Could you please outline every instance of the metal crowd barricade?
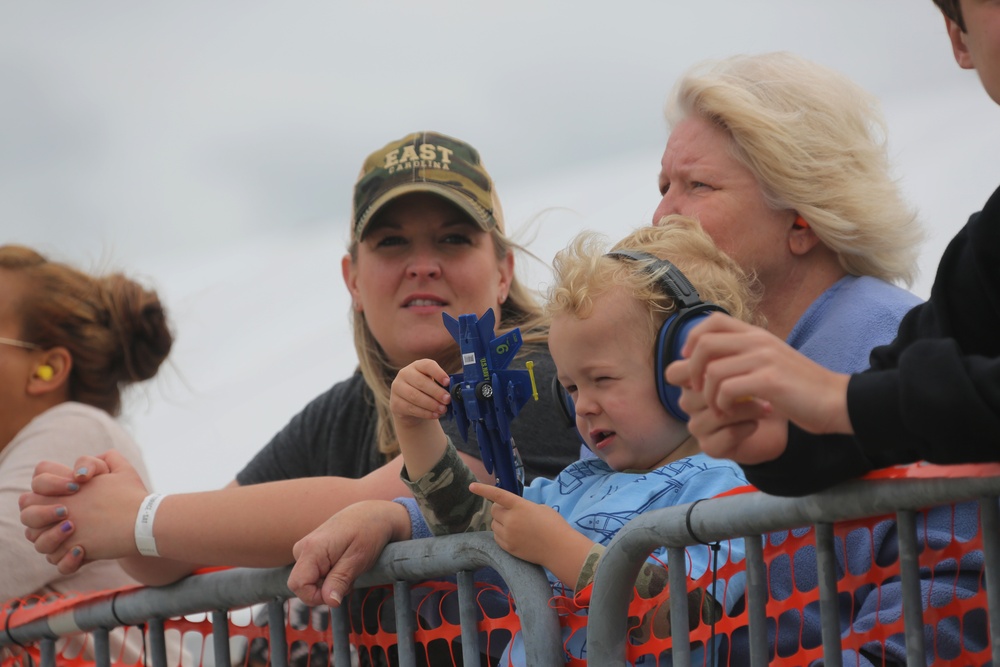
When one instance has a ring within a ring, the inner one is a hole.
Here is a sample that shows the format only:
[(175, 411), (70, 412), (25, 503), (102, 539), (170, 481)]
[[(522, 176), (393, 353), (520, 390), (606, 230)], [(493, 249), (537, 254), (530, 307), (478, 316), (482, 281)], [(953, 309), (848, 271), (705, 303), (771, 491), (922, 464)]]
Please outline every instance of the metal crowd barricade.
[[(270, 647), (286, 647), (284, 601), (292, 595), (286, 584), (290, 567), (270, 569), (234, 569), (194, 575), (169, 586), (121, 591), (109, 599), (82, 602), (65, 610), (20, 624), (17, 611), (8, 615), (0, 639), (0, 649), (40, 644), (42, 667), (56, 666), (55, 640), (83, 632), (93, 633), (96, 665), (109, 666), (108, 632), (116, 627), (146, 624), (150, 639), (146, 664), (167, 667), (163, 620), (201, 612), (212, 613), (214, 665), (230, 665), (227, 610), (268, 602)], [(544, 570), (507, 554), (496, 545), (490, 532), (416, 540), (387, 546), (374, 568), (356, 581), (354, 590), (393, 583), (396, 599), (408, 599), (409, 583), (458, 574), (458, 595), (464, 665), (479, 664), (480, 656), (476, 604), (471, 601), (474, 569), (493, 568), (506, 583), (515, 602), (523, 634), (527, 664), (543, 666), (563, 664), (559, 624), (556, 611), (548, 604), (551, 592)], [(400, 665), (416, 665), (413, 641), (414, 613), (408, 605), (395, 605)], [(337, 667), (351, 665), (346, 609), (332, 609), (333, 664)], [(269, 664), (280, 667), (287, 664), (286, 651), (271, 650)]]
[[(669, 563), (684, 562), (685, 548), (732, 538), (744, 540), (746, 559), (723, 566), (745, 578), (745, 610), (739, 612), (747, 646), (746, 664), (765, 665), (776, 648), (773, 590), (768, 568), (773, 565), (775, 531), (797, 532), (795, 550), (811, 539), (817, 591), (781, 602), (800, 611), (815, 601), (822, 630), (821, 645), (803, 646), (804, 652), (776, 657), (775, 664), (808, 664), (820, 650), (826, 665), (840, 665), (843, 634), (837, 600), (855, 593), (838, 589), (851, 576), (855, 587), (866, 573), (847, 572), (843, 551), (835, 552), (837, 540), (846, 549), (844, 531), (871, 518), (881, 526), (885, 515), (893, 517), (899, 556), (892, 567), (873, 567), (874, 576), (901, 580), (901, 617), (886, 626), (891, 633), (901, 626), (908, 665), (925, 665), (924, 623), (940, 610), (926, 610), (920, 570), (929, 556), (961, 560), (978, 549), (975, 594), (954, 604), (965, 614), (983, 612), (982, 633), (990, 640), (973, 651), (977, 664), (1000, 663), (1000, 466), (968, 476), (857, 480), (812, 496), (790, 499), (749, 492), (641, 514), (625, 525), (611, 542), (598, 569), (589, 601), (589, 617), (557, 613), (560, 601), (553, 599), (544, 571), (502, 552), (489, 533), (455, 535), (388, 545), (375, 567), (356, 582), (355, 589), (392, 585), (395, 600), (410, 600), (410, 583), (457, 574), (458, 624), (448, 631), (460, 635), (463, 664), (480, 663), (480, 634), (491, 621), (480, 623), (472, 570), (490, 566), (505, 581), (516, 604), (515, 630), (523, 633), (526, 665), (563, 665), (566, 636), (586, 624), (589, 665), (626, 665), (638, 617), (655, 615), (634, 599), (633, 581), (652, 550), (667, 546)], [(289, 567), (268, 570), (238, 569), (196, 575), (168, 587), (125, 590), (46, 611), (43, 605), (0, 614), (0, 649), (37, 645), (42, 666), (58, 665), (56, 639), (92, 633), (95, 664), (110, 665), (109, 631), (120, 626), (145, 625), (149, 639), (143, 664), (168, 665), (164, 625), (176, 624), (178, 617), (201, 612), (211, 613), (213, 665), (230, 665), (228, 611), (266, 602), (269, 663), (278, 667), (288, 664), (288, 651), (298, 632), (284, 619)], [(704, 585), (707, 572), (694, 584), (682, 568), (668, 568), (670, 581), (660, 605), (670, 609), (670, 640), (645, 637), (637, 655), (654, 655), (659, 665), (662, 647), (669, 641), (670, 665), (691, 665), (692, 646), (705, 645), (705, 626), (689, 629), (687, 596), (668, 593)], [(977, 539), (959, 544), (954, 524), (950, 535), (955, 545), (936, 550), (918, 543), (918, 522), (924, 509), (978, 500)], [(389, 640), (401, 666), (417, 664), (414, 625), (422, 621), (409, 604), (395, 604), (395, 633), (382, 633), (379, 640)], [(332, 610), (331, 629), (321, 639), (331, 645), (334, 666), (351, 665), (350, 620), (345, 610)], [(787, 573), (794, 580), (798, 560)]]
[[(748, 637), (750, 665), (768, 665), (770, 648), (766, 610), (770, 590), (764, 563), (763, 540), (768, 533), (812, 526), (815, 534), (823, 657), (827, 666), (841, 665), (841, 629), (838, 608), (837, 564), (834, 552), (833, 526), (837, 522), (894, 514), (898, 530), (902, 608), (907, 665), (926, 665), (921, 583), (917, 560), (919, 548), (915, 518), (917, 511), (931, 507), (978, 500), (990, 649), (993, 665), (1000, 665), (1000, 526), (998, 504), (1000, 477), (993, 467), (989, 476), (977, 477), (857, 480), (804, 498), (782, 498), (756, 492), (711, 499), (684, 506), (651, 511), (632, 519), (612, 540), (598, 568), (590, 601), (588, 632), (588, 655), (591, 665), (626, 666), (632, 584), (651, 551), (665, 545), (668, 549), (669, 588), (688, 591), (684, 568), (669, 568), (669, 562), (684, 563), (684, 548), (734, 538), (744, 538), (746, 551), (746, 606), (749, 618)], [(672, 665), (688, 666), (691, 659), (688, 610), (683, 595), (670, 595)], [(785, 658), (779, 664), (801, 664)]]

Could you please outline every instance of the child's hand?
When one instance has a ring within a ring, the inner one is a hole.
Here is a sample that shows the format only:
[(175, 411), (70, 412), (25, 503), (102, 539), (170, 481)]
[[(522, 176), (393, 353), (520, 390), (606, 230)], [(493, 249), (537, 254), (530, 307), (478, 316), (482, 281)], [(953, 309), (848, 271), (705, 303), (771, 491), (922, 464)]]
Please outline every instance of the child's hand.
[(471, 492), (493, 502), (492, 511), (492, 528), (497, 544), (507, 552), (524, 560), (547, 567), (555, 573), (551, 563), (553, 557), (562, 552), (567, 540), (584, 537), (578, 533), (551, 507), (534, 503), (498, 487), (480, 483), (470, 484)]
[(451, 400), (450, 395), (446, 388), (450, 383), (450, 377), (434, 360), (422, 359), (412, 363), (399, 371), (391, 386), (390, 408), (396, 425), (410, 426), (418, 424), (421, 420), (436, 420), (444, 415)]

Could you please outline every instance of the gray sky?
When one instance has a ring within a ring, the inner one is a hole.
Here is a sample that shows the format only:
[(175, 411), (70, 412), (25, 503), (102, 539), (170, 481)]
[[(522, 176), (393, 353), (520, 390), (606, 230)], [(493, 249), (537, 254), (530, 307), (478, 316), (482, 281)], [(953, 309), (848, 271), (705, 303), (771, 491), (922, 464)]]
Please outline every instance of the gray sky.
[(499, 187), (510, 227), (536, 237), (530, 248), (546, 261), (581, 228), (596, 227), (615, 237), (650, 220), (655, 205), (658, 162), (666, 136), (661, 107), (676, 77), (695, 61), (745, 52), (791, 50), (847, 73), (882, 100), (889, 123), (891, 149), (903, 187), (920, 210), (929, 234), (915, 291), (925, 297), (944, 244), (1000, 181), (998, 113), (971, 74), (955, 67), (938, 12), (929, 0), (731, 0), (604, 2), (341, 2), (179, 1), (160, 4), (95, 1), (82, 4), (7, 2), (0, 31), (0, 241), (26, 243), (90, 269), (124, 268), (156, 285), (168, 303), (179, 337), (171, 365), (130, 404), (126, 420), (144, 447), (157, 487), (168, 492), (220, 487), (309, 399), (351, 371), (355, 362), (346, 321), (347, 299), (339, 274), (352, 182), (366, 153), (413, 130), (432, 129), (461, 137), (479, 148)]

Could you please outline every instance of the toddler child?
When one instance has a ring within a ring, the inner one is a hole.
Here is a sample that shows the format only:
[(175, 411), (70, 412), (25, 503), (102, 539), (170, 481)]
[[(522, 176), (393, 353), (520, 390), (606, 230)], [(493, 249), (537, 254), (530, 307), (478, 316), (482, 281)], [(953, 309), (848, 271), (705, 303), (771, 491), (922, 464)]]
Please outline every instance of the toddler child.
[[(450, 404), (449, 375), (434, 360), (420, 359), (401, 370), (392, 384), (390, 406), (405, 467), (400, 475), (411, 489), (434, 535), (493, 529), (497, 544), (513, 555), (544, 567), (556, 592), (577, 592), (590, 584), (606, 545), (626, 522), (644, 511), (694, 502), (747, 483), (738, 465), (702, 454), (672, 396), (673, 387), (663, 386), (663, 370), (684, 338), (689, 319), (700, 319), (701, 299), (721, 307), (738, 319), (750, 320), (754, 295), (748, 278), (731, 259), (718, 250), (696, 222), (678, 216), (662, 226), (638, 229), (605, 253), (597, 236), (586, 232), (555, 258), (556, 277), (546, 308), (551, 317), (550, 346), (560, 383), (574, 402), (577, 430), (598, 458), (578, 461), (564, 469), (555, 480), (540, 478), (524, 489), (523, 497), (477, 482), (438, 423)], [(657, 561), (646, 562), (636, 584), (638, 594), (649, 598), (664, 589), (667, 572)], [(696, 579), (709, 568), (707, 550), (689, 550), (684, 568)], [(742, 543), (723, 544), (719, 562), (742, 559)], [(565, 647), (572, 655), (585, 656), (582, 636)], [(698, 293), (692, 302), (681, 287), (689, 280)], [(718, 604), (704, 604), (710, 617)], [(665, 561), (665, 548), (654, 555)], [(518, 655), (516, 638), (511, 655)]]

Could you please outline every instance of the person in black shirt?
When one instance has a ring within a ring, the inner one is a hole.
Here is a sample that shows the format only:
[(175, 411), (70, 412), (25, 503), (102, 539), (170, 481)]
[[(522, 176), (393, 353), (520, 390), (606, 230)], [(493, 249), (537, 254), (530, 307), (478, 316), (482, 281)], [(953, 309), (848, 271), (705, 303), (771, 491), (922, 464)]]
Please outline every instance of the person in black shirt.
[[(390, 384), (399, 368), (427, 356), (456, 373), (462, 368), (458, 347), (444, 326), (441, 313), (481, 315), (491, 307), (497, 316), (497, 334), (519, 326), (525, 343), (511, 368), (533, 360), (538, 386), (550, 386), (554, 370), (547, 348), (547, 323), (536, 296), (519, 283), (514, 272), (514, 244), (506, 236), (496, 190), (475, 149), (464, 142), (438, 133), (420, 132), (390, 143), (367, 157), (354, 190), (351, 244), (341, 266), (351, 297), (359, 370), (311, 402), (222, 491), (153, 496), (120, 457), (80, 459), (72, 468), (54, 464), (42, 465), (34, 481), (35, 493), (21, 499), (22, 517), (37, 548), (68, 573), (87, 560), (119, 557), (136, 579), (157, 586), (190, 574), (197, 565), (276, 566), (292, 562), (292, 545), (338, 510), (362, 499), (392, 499), (409, 493), (398, 477), (401, 466), (388, 406)], [(579, 456), (580, 441), (549, 392), (539, 392), (540, 400), (529, 402), (512, 424), (512, 433), (524, 463), (527, 482), (537, 476), (553, 476)], [(451, 419), (442, 422), (479, 478), (489, 481), (474, 438), (465, 444)], [(152, 549), (131, 528), (142, 511), (155, 516)], [(74, 530), (66, 534), (56, 527), (68, 523)], [(79, 492), (70, 493), (67, 484), (79, 485)]]
[[(809, 361), (766, 332), (720, 316), (710, 318), (691, 334), (684, 351), (688, 358), (673, 364), (666, 373), (669, 381), (685, 387), (682, 405), (692, 416), (690, 427), (707, 453), (741, 462), (751, 482), (766, 492), (782, 495), (806, 495), (878, 468), (922, 460), (942, 464), (997, 461), (1000, 457), (1000, 258), (1000, 188), (950, 242), (939, 265), (928, 302), (914, 307), (902, 320), (895, 341), (872, 352), (869, 370), (851, 375), (830, 372)], [(976, 1), (938, 0), (957, 62), (961, 68), (976, 70), (987, 93), (1000, 105), (1000, 4)]]

